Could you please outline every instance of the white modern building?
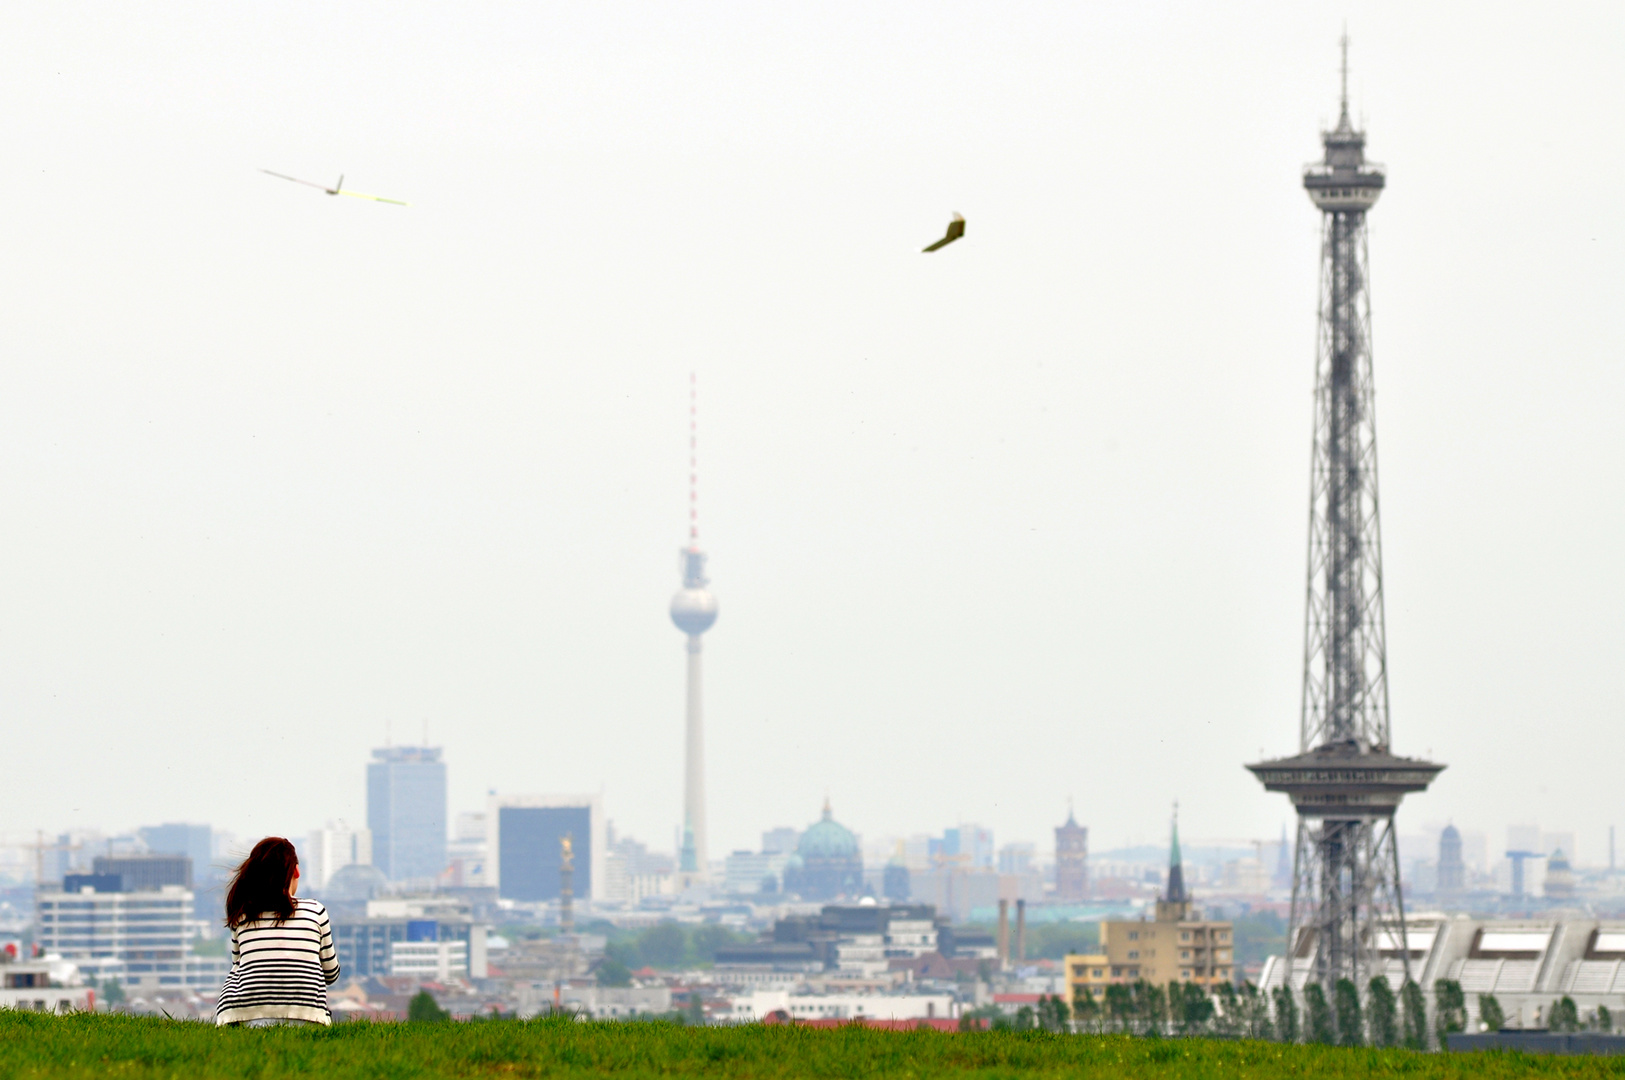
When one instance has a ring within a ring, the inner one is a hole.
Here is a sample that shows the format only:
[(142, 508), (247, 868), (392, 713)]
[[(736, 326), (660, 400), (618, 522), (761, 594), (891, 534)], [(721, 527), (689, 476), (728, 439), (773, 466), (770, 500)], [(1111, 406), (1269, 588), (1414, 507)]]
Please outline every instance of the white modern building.
[(672, 873), (631, 873), (626, 856), (612, 852), (605, 856), (605, 873), (602, 892), (592, 898), (613, 904), (636, 905), (646, 898), (674, 894), (676, 880)]
[(760, 989), (734, 999), (728, 1017), (729, 1021), (741, 1023), (759, 1021), (776, 1012), (781, 1012), (796, 1020), (840, 1019), (912, 1020), (958, 1017), (958, 1005), (951, 994), (800, 994), (777, 990)]
[(835, 947), (836, 959), (836, 970), (843, 976), (867, 979), (881, 978), (890, 969), (887, 960), (886, 934), (860, 934), (842, 936)]
[(53, 955), (23, 960), (13, 959), (6, 953), (0, 953), (0, 1009), (63, 1013), (94, 1010), (96, 989), (85, 984), (77, 965)]
[(44, 951), (76, 964), (85, 977), (97, 983), (112, 980), (136, 990), (158, 990), (170, 988), (207, 989), (219, 987), (230, 966), (229, 957), (195, 957), (190, 944), (200, 929), (193, 912), (194, 893), (180, 885), (133, 892), (99, 891), (87, 884), (74, 892), (48, 888), (38, 893), (39, 942)]
[(562, 990), (561, 1000), (564, 1005), (599, 1020), (615, 1020), (669, 1013), (672, 1009), (672, 992), (670, 986), (620, 987), (572, 986)]
[[(1543, 1027), (1545, 1012), (1558, 997), (1570, 996), (1584, 1016), (1601, 1004), (1615, 1010), (1625, 1008), (1625, 920), (1595, 920), (1575, 912), (1528, 919), (1490, 920), (1425, 913), (1407, 918), (1407, 941), (1411, 974), (1431, 999), (1436, 982), (1443, 979), (1459, 981), (1467, 1002), (1471, 1030), (1477, 1027), (1480, 995), (1494, 995), (1512, 1027)], [(1381, 951), (1389, 984), (1397, 989), (1405, 979), (1405, 953), (1395, 929), (1384, 930)], [(1261, 986), (1269, 991), (1282, 985), (1288, 972), (1284, 957), (1267, 959), (1261, 978)], [(1313, 968), (1313, 955), (1292, 960), (1292, 986), (1300, 992)]]
[(430, 980), (444, 983), (455, 977), (467, 977), (470, 973), (469, 941), (454, 940), (396, 941), (390, 942), (390, 974), (396, 976), (408, 976), (421, 980)]
[(303, 887), (314, 890), (323, 888), (337, 870), (350, 865), (372, 865), (372, 835), (370, 829), (352, 826), (342, 820), (329, 822), (324, 828), (313, 831), (309, 836), (306, 844), (299, 852)]
[[(885, 922), (883, 932), (842, 934), (835, 947), (836, 969), (842, 976), (867, 979), (883, 978), (890, 969), (889, 961), (896, 959), (915, 959), (938, 950), (938, 934), (934, 920), (901, 914)], [(909, 908), (895, 909), (906, 914)]]
[(444, 883), (454, 887), (482, 887), (489, 884), (487, 871), (488, 847), (486, 816), (485, 812), (461, 812), (455, 819), (453, 837), (448, 847), (448, 869)]

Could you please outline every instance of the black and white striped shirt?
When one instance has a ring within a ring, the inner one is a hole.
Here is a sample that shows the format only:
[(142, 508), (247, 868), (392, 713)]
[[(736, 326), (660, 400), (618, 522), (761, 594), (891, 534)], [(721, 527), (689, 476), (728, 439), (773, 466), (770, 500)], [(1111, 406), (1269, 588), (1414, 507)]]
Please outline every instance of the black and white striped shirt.
[(314, 899), (297, 898), (294, 913), (279, 925), (271, 916), (248, 922), (232, 930), (232, 966), (217, 1001), (216, 1023), (221, 1025), (259, 1019), (279, 1018), (331, 1024), (331, 1014), (327, 999), (327, 986), (338, 980), (339, 970), (327, 909)]

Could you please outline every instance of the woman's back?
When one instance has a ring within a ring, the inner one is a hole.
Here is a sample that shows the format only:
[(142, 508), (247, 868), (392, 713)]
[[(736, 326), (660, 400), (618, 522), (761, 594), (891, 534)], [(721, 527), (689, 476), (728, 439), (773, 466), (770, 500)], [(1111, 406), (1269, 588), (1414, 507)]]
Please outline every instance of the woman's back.
[(271, 914), (241, 923), (232, 930), (232, 966), (217, 1002), (216, 1024), (237, 1023), (260, 1019), (292, 1019), (325, 1024), (332, 1023), (325, 988), (338, 979), (339, 971), (329, 918), (323, 905), (309, 898), (296, 898), (293, 913), (279, 922)]

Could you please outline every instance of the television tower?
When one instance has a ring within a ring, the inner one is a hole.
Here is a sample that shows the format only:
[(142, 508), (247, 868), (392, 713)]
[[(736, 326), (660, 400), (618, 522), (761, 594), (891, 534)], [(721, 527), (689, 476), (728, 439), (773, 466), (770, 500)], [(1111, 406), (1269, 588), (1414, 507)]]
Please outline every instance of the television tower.
[(698, 545), (697, 514), (697, 376), (691, 373), (690, 443), (690, 508), (689, 545), (679, 553), (683, 585), (671, 600), (670, 613), (674, 624), (687, 635), (687, 687), (686, 702), (684, 824), (678, 870), (687, 883), (704, 877), (708, 868), (704, 776), (704, 754), (701, 663), (702, 635), (715, 623), (719, 608), (705, 575), (706, 557)]
[(1385, 959), (1400, 959), (1407, 979), (1411, 973), (1393, 817), (1404, 794), (1424, 790), (1445, 766), (1391, 754), (1378, 503), (1376, 441), (1368, 292), (1366, 218), (1385, 186), (1384, 171), (1364, 158), (1365, 136), (1350, 121), (1347, 88), (1347, 35), (1342, 38), (1342, 90), (1338, 125), (1323, 135), (1324, 161), (1306, 167), (1303, 185), (1323, 216), (1303, 686), (1298, 755), (1247, 766), (1269, 790), (1289, 793), (1298, 816), (1286, 977), (1291, 986), (1296, 972), (1328, 988), (1344, 977), (1363, 987), (1372, 976), (1385, 973)]

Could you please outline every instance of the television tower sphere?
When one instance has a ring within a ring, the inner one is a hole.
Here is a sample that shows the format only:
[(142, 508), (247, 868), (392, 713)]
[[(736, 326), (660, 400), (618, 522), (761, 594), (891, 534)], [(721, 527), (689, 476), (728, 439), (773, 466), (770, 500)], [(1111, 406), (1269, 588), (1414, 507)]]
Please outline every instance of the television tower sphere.
[(704, 575), (705, 554), (692, 547), (683, 552), (684, 573), (683, 586), (673, 597), (670, 607), (671, 618), (678, 629), (691, 636), (701, 635), (715, 623), (718, 613), (718, 601), (706, 587), (708, 581)]
[(706, 588), (685, 588), (678, 591), (672, 599), (670, 610), (673, 622), (683, 632), (690, 635), (702, 634), (715, 623), (718, 612), (718, 605), (714, 596)]

